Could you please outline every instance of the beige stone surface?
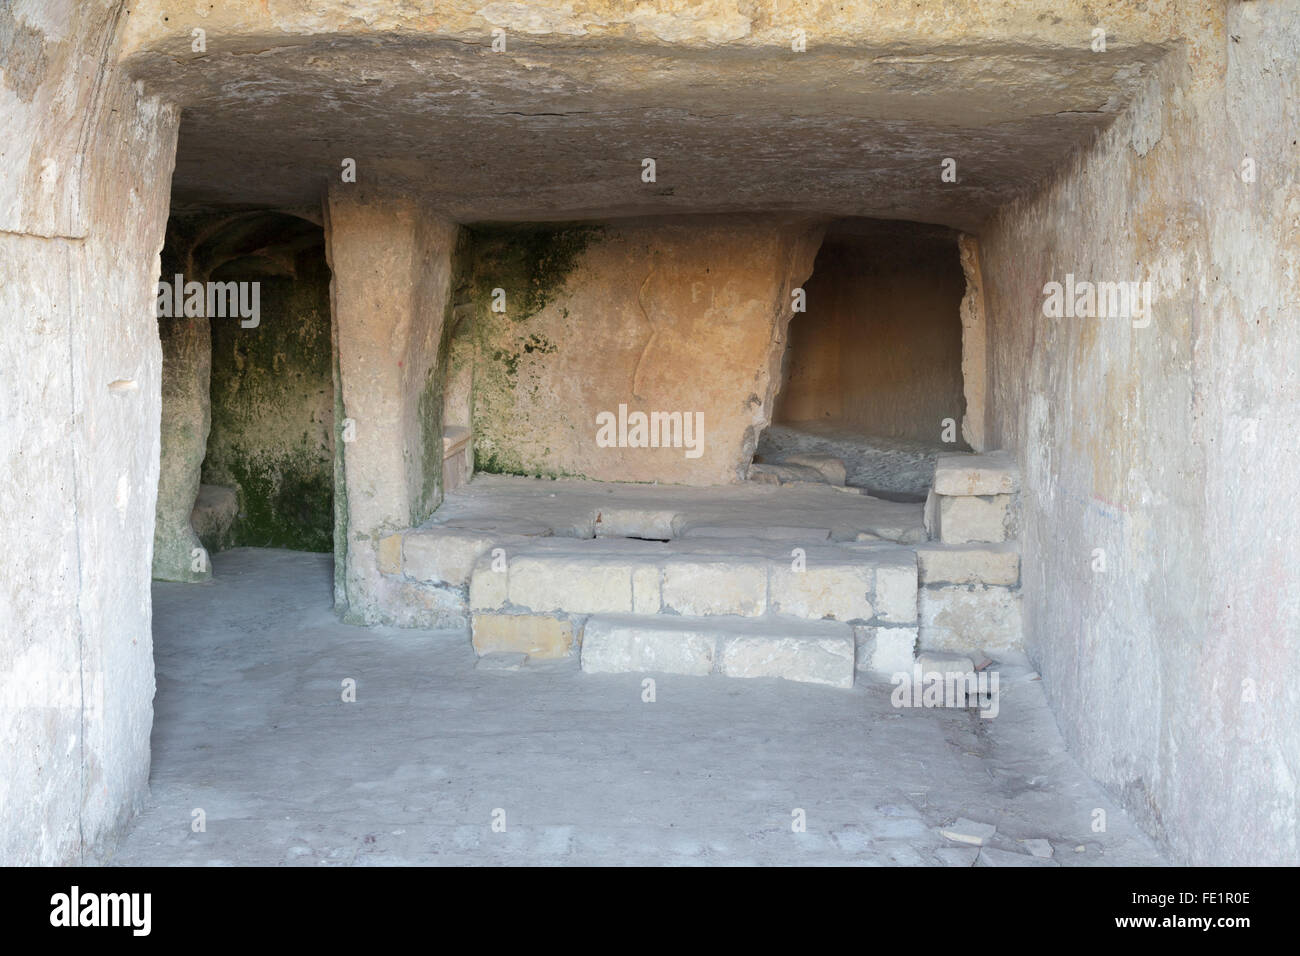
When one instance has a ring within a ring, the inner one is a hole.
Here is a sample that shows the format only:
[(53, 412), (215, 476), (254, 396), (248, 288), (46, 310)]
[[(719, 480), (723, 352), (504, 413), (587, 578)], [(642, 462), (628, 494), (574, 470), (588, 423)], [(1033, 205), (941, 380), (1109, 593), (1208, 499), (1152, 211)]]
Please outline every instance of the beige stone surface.
[(900, 672), (911, 673), (918, 636), (918, 628), (914, 626), (873, 626), (855, 626), (856, 656), (856, 669), (887, 677)]
[(107, 858), (116, 838), (147, 797), (155, 688), (150, 573), (159, 474), (162, 371), (155, 303), (179, 110), (133, 84), (113, 62), (120, 49), (121, 5), (102, 0), (80, 3), (15, 0), (0, 5), (0, 288), (0, 501), (6, 559), (0, 579), (0, 863), (9, 866), (90, 864)]
[(702, 625), (698, 619), (691, 621), (682, 618), (660, 617), (653, 619), (592, 616), (585, 623), (582, 634), (581, 667), (587, 673), (653, 672), (690, 675), (707, 675), (713, 670), (718, 631)]
[[(694, 485), (730, 484), (744, 479), (760, 431), (769, 423), (794, 288), (810, 274), (823, 223), (802, 217), (758, 216), (618, 221), (602, 225), (577, 255), (570, 271), (550, 287), (545, 305), (531, 315), (520, 314), (535, 279), (531, 274), (522, 279), (484, 254), (476, 273), (480, 294), (473, 323), (457, 334), (477, 338), (474, 392), (475, 455), (513, 473)], [(633, 447), (634, 432), (615, 435), (613, 447), (597, 443), (601, 415), (630, 422), (635, 415), (676, 415), (684, 427), (664, 437), (662, 423), (654, 446)], [(532, 239), (558, 257), (571, 241), (554, 234)], [(493, 287), (504, 290), (506, 312), (492, 312), (490, 294)], [(685, 440), (684, 421), (692, 422), (691, 447)], [(507, 249), (526, 241), (510, 237)]]
[(838, 563), (831, 564), (814, 559), (801, 571), (792, 570), (791, 561), (774, 561), (769, 566), (769, 608), (774, 613), (814, 620), (826, 618), (841, 621), (868, 621), (875, 615), (870, 598), (875, 586), (875, 570), (863, 561), (854, 561), (848, 555)]
[[(909, 0), (856, 0), (821, 9), (793, 0), (624, 3), (613, 0), (550, 0), (522, 3), (457, 0), (302, 4), (232, 0), (186, 12), (165, 0), (142, 0), (133, 7), (124, 54), (136, 75), (186, 106), (187, 135), (178, 162), (177, 191), (187, 201), (311, 205), (324, 178), (337, 178), (343, 155), (358, 159), (358, 179), (423, 196), (455, 221), (578, 220), (608, 215), (782, 210), (945, 223), (974, 233), (990, 212), (1045, 176), (1123, 110), (1158, 56), (1198, 19), (1184, 0), (1108, 5), (1103, 15), (1082, 0), (961, 0), (938, 7)], [(1112, 36), (1106, 55), (1094, 54), (1088, 43), (1100, 17)], [(190, 22), (208, 30), (208, 53), (191, 52)], [(941, 183), (939, 162), (959, 158), (958, 183)], [(649, 155), (659, 161), (656, 183), (640, 182), (641, 160)], [(506, 51), (491, 53), (492, 28), (506, 30)], [(807, 52), (791, 51), (795, 29), (807, 32)]]
[(936, 461), (933, 488), (936, 495), (953, 496), (989, 496), (1013, 494), (1020, 489), (1019, 469), (1013, 458), (1005, 450), (980, 454), (963, 455), (953, 454), (939, 455)]
[(1017, 544), (1011, 542), (1000, 545), (975, 544), (961, 545), (923, 544), (916, 547), (921, 584), (980, 584), (1004, 586), (1014, 586), (1020, 582), (1020, 557)]
[(380, 587), (377, 547), (379, 536), (423, 522), (441, 500), (442, 462), (440, 344), (449, 294), (451, 259), (457, 228), (410, 200), (340, 188), (329, 194), (325, 211), (327, 254), (332, 275), (331, 292), (342, 420), (338, 422), (342, 482), (335, 492), (347, 499), (335, 506), (343, 514), (345, 553), (335, 556), (348, 619), (358, 623), (392, 622), (386, 606), (376, 598)]
[(767, 609), (767, 568), (763, 559), (707, 559), (673, 558), (664, 563), (662, 574), (662, 600), (664, 608), (686, 616), (731, 615), (754, 617), (762, 615)]
[(487, 535), (468, 530), (434, 528), (408, 531), (403, 536), (403, 571), (409, 578), (460, 587), (468, 584), (474, 568), (480, 557), (499, 546), (508, 553), (521, 538), (510, 536)]
[(574, 632), (572, 623), (567, 619), (535, 614), (502, 614), (486, 612), (475, 612), (472, 617), (472, 644), (479, 655), (503, 653), (521, 653), (538, 660), (562, 658), (570, 655), (574, 645)]
[(1021, 649), (1023, 645), (1023, 630), (1020, 592), (1009, 588), (976, 586), (923, 587), (920, 591), (920, 647), (927, 650), (972, 652), (983, 650)]
[(719, 653), (719, 672), (728, 677), (751, 678), (776, 677), (788, 680), (847, 688), (853, 685), (855, 662), (855, 648), (852, 630), (844, 624), (842, 635), (834, 637), (789, 636), (773, 634), (759, 634), (728, 637), (722, 641)]
[(984, 497), (934, 495), (935, 530), (938, 540), (947, 544), (961, 544), (977, 542), (1003, 542), (1010, 537), (1010, 519), (1011, 495), (995, 495)]

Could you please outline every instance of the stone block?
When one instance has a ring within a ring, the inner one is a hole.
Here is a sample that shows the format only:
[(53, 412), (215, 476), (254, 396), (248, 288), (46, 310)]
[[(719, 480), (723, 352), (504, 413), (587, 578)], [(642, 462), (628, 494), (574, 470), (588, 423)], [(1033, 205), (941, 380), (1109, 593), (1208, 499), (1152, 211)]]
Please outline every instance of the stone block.
[(633, 613), (640, 615), (651, 615), (659, 613), (661, 609), (661, 573), (658, 565), (635, 565), (632, 570), (632, 591)]
[(822, 475), (823, 479), (831, 485), (845, 486), (847, 474), (845, 463), (842, 459), (835, 456), (822, 454), (798, 454), (785, 456), (782, 463), (813, 468)]
[(875, 581), (874, 604), (877, 622), (895, 624), (911, 624), (918, 620), (918, 576), (916, 555), (912, 550), (898, 549), (876, 554), (873, 558), (875, 569)]
[(593, 529), (596, 537), (625, 537), (658, 540), (668, 540), (674, 537), (674, 520), (679, 516), (673, 510), (621, 508), (617, 509), (600, 509), (593, 517)]
[(487, 612), (474, 612), (471, 620), (472, 642), (476, 652), (481, 656), (489, 654), (524, 654), (533, 659), (553, 659), (569, 656), (574, 646), (574, 632), (572, 623), (566, 619), (547, 615), (529, 614), (506, 614)]
[(402, 570), (408, 578), (457, 587), (467, 584), (479, 558), (490, 551), (497, 543), (496, 537), (469, 530), (435, 527), (407, 532), (404, 537)]
[(570, 614), (630, 613), (633, 609), (631, 564), (597, 556), (574, 556), (554, 554), (516, 556), (510, 560), (508, 575), (508, 599), (511, 604), (537, 612), (564, 612)]
[(812, 637), (798, 634), (787, 636), (771, 633), (727, 637), (722, 642), (719, 654), (719, 669), (725, 676), (745, 678), (777, 677), (792, 681), (814, 683), (844, 688), (852, 687), (854, 676), (854, 640), (851, 628), (844, 624), (841, 637)]
[(667, 616), (657, 618), (592, 616), (588, 618), (583, 631), (581, 658), (582, 670), (592, 673), (652, 672), (691, 675), (708, 675), (713, 668), (718, 633), (702, 620)]
[(933, 487), (935, 494), (943, 496), (988, 496), (1013, 494), (1019, 490), (1019, 471), (1012, 457), (1007, 452), (992, 452), (983, 454), (942, 454), (937, 457)]
[(402, 570), (402, 557), (403, 537), (401, 533), (387, 535), (380, 539), (376, 545), (377, 567), (382, 574), (399, 574)]
[(1005, 588), (977, 586), (923, 587), (920, 592), (920, 646), (925, 649), (963, 651), (1022, 649), (1021, 592)]
[(984, 497), (954, 497), (935, 495), (934, 503), (932, 536), (945, 543), (958, 544), (977, 542), (1000, 542), (1009, 539), (1008, 527), (1011, 496), (1003, 495)]
[(912, 673), (915, 650), (918, 637), (918, 627), (888, 627), (868, 625), (855, 627), (856, 653), (856, 666), (859, 671), (874, 673), (881, 676), (890, 676), (896, 673)]
[(999, 586), (1014, 586), (1019, 583), (1020, 555), (1011, 544), (995, 545), (952, 545), (935, 544), (917, 547), (921, 585), (948, 584), (979, 584)]
[(876, 613), (869, 598), (876, 580), (872, 566), (856, 554), (857, 559), (827, 563), (822, 559), (810, 556), (803, 571), (793, 570), (789, 560), (782, 559), (769, 564), (770, 610), (775, 613), (812, 620), (827, 619), (842, 621), (868, 621)]
[(759, 559), (671, 559), (663, 566), (662, 601), (665, 608), (687, 616), (732, 615), (751, 617), (763, 615), (767, 607), (767, 566)]
[(508, 601), (508, 570), (494, 570), (491, 555), (486, 553), (477, 562), (471, 576), (470, 587), (470, 609), (475, 610), (483, 610), (503, 607)]

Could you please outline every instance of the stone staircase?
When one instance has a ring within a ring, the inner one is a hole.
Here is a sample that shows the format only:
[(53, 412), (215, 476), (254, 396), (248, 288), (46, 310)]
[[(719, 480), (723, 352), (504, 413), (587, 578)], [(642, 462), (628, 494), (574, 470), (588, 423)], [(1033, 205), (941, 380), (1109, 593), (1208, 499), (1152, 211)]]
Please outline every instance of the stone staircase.
[(656, 673), (777, 678), (849, 688), (860, 671), (886, 676), (911, 669), (917, 649), (968, 652), (1014, 646), (1019, 642), (1019, 555), (1012, 540), (1017, 479), (1009, 458), (941, 455), (934, 490), (923, 512), (921, 506), (886, 503), (827, 487), (792, 489), (780, 486), (734, 492), (739, 505), (720, 493), (578, 483), (544, 494), (547, 482), (475, 481), (477, 500), (461, 499), (428, 525), (380, 541), (380, 566), (386, 575), (443, 606), (460, 602), (477, 654), (546, 660), (576, 656), (588, 673)]

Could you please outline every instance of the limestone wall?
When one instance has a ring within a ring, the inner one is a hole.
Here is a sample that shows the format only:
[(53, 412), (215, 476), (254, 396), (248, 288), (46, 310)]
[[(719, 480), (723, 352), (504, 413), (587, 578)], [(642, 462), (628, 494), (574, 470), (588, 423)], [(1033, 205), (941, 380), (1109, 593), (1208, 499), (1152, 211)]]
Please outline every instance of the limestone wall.
[[(1300, 572), (1294, 559), (1300, 516), (1285, 502), (1300, 473), (1300, 391), (1293, 359), (1300, 350), (1300, 191), (1295, 142), (1300, 118), (1300, 8), (1285, 2), (1206, 4), (1186, 19), (1193, 40), (1170, 57), (1128, 114), (1037, 194), (1002, 211), (981, 236), (990, 327), (991, 446), (1015, 449), (1023, 473), (1023, 583), (1026, 638), (1068, 741), (1087, 768), (1168, 845), (1176, 858), (1196, 863), (1293, 863), (1297, 859), (1300, 689), (1293, 676), (1300, 647)], [(1043, 286), (1070, 275), (1089, 281), (1150, 281), (1154, 293), (1150, 318), (1045, 318)]]
[(0, 603), (0, 864), (54, 864), (92, 860), (109, 844), (146, 792), (154, 683), (149, 586), (155, 498), (159, 475), (160, 349), (153, 306), (175, 145), (177, 112), (142, 94), (112, 67), (123, 5), (100, 1), (17, 0), (0, 8), (0, 35), (6, 40), (0, 75), (0, 138), (6, 152), (0, 171), (0, 499), (5, 542)]
[[(803, 220), (771, 217), (701, 217), (671, 220), (632, 220), (583, 227), (476, 230), (473, 249), (473, 317), (457, 334), (473, 336), (476, 355), (472, 399), (476, 467), (495, 472), (702, 485), (731, 483), (743, 478), (759, 433), (769, 423), (791, 309), (791, 291), (809, 276), (823, 226)], [(636, 414), (675, 413), (703, 422), (703, 441), (689, 448), (684, 430), (677, 446), (638, 442)], [(603, 441), (599, 428), (612, 420), (627, 433)]]
[(298, 255), (294, 276), (267, 276), (241, 270), (237, 263), (215, 274), (220, 281), (259, 281), (261, 313), (257, 328), (243, 328), (237, 319), (215, 319), (212, 327), (211, 429), (202, 471), (204, 483), (236, 488), (240, 511), (231, 531), (231, 546), (275, 547), (314, 551), (333, 550), (333, 477), (334, 409), (328, 273), (321, 245)]
[(962, 386), (962, 334), (959, 311), (965, 287), (955, 239), (886, 229), (876, 235), (829, 234), (818, 255), (813, 273), (806, 283), (807, 312), (792, 319), (782, 389), (777, 398), (775, 419), (786, 422), (814, 421), (839, 424), (871, 435), (939, 442), (945, 418), (961, 422), (964, 409)]

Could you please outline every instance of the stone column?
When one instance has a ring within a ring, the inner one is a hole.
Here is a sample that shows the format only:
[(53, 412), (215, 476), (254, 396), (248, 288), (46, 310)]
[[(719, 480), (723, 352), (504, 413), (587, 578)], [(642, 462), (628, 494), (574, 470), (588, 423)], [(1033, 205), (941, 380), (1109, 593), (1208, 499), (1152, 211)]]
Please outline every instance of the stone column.
[(336, 597), (349, 623), (436, 626), (452, 611), (436, 593), (408, 593), (418, 586), (382, 577), (379, 541), (385, 534), (422, 523), (441, 502), (442, 453), (440, 351), (450, 296), (452, 259), (458, 227), (410, 200), (371, 193), (346, 185), (333, 188), (326, 201), (327, 254), (332, 272), (331, 295), (337, 356), (337, 453), (341, 457), (336, 490)]

